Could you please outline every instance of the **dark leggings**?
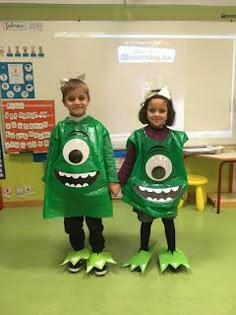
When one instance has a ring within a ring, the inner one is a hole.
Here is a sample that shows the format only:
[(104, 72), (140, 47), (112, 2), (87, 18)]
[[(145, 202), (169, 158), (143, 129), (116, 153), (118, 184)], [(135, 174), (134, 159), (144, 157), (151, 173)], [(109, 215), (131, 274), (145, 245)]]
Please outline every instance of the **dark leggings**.
[(72, 248), (76, 251), (82, 250), (84, 248), (85, 236), (84, 230), (83, 227), (83, 222), (85, 218), (85, 220), (89, 230), (89, 242), (91, 246), (93, 252), (98, 253), (102, 252), (105, 246), (105, 240), (103, 234), (103, 228), (102, 219), (100, 218), (85, 217), (81, 216), (83, 217), (73, 217), (65, 218), (64, 221), (65, 233), (69, 234), (69, 238)]
[[(169, 219), (163, 218), (162, 221), (164, 225), (166, 238), (168, 247), (168, 251), (169, 249), (172, 253), (174, 252), (176, 247), (175, 240), (175, 228), (174, 221), (173, 219)], [(149, 242), (151, 230), (151, 226), (153, 221), (149, 222), (143, 222), (141, 223), (140, 234), (140, 250), (143, 250), (148, 251), (149, 249)]]

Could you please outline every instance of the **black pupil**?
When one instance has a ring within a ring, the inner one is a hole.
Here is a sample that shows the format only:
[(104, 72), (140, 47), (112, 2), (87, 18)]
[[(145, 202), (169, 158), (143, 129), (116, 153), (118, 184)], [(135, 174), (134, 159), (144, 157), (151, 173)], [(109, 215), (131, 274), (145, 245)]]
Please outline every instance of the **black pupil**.
[(83, 155), (81, 151), (79, 150), (74, 150), (70, 152), (69, 156), (69, 160), (73, 163), (77, 163), (81, 162), (82, 158), (83, 160)]
[(152, 176), (157, 179), (160, 179), (164, 177), (166, 173), (165, 169), (163, 169), (165, 168), (161, 166), (157, 166), (153, 168), (152, 172)]

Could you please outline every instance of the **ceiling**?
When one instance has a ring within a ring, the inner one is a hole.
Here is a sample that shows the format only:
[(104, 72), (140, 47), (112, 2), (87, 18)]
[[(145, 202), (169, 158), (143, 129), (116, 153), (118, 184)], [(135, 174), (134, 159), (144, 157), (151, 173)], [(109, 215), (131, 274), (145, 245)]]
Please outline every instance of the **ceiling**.
[(195, 5), (218, 6), (236, 6), (236, 0), (197, 0), (199, 1), (193, 0), (138, 0), (33, 0), (0, 0), (0, 4), (1, 3), (11, 4), (9, 3), (18, 4), (23, 3), (30, 4), (28, 3), (39, 4), (44, 4), (48, 3), (53, 4), (119, 4), (140, 5), (150, 5), (148, 4), (157, 5)]

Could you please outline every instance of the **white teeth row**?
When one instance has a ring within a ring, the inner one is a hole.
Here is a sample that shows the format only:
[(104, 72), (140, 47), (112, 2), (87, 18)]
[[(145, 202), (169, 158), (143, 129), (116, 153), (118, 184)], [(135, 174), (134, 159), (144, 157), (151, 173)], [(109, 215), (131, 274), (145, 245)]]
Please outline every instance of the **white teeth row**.
[(65, 183), (66, 186), (71, 187), (80, 188), (90, 186), (86, 183), (82, 184), (83, 185), (79, 184), (75, 184), (77, 185), (73, 184)]
[(164, 202), (172, 201), (173, 199), (169, 197), (165, 199), (164, 198), (160, 198), (160, 199), (148, 197), (147, 200), (154, 202), (159, 202), (157, 203)]
[(68, 178), (78, 179), (79, 178), (84, 178), (84, 179), (88, 177), (88, 176), (93, 177), (96, 175), (96, 171), (92, 172), (77, 174), (66, 173), (64, 172), (59, 171), (59, 175), (62, 176), (66, 176)]
[(172, 188), (156, 189), (152, 189), (147, 187), (141, 186), (139, 186), (139, 189), (142, 191), (146, 191), (151, 193), (153, 192), (159, 194), (163, 192), (166, 193), (170, 193), (172, 191), (176, 192), (179, 188), (179, 186), (171, 187)]

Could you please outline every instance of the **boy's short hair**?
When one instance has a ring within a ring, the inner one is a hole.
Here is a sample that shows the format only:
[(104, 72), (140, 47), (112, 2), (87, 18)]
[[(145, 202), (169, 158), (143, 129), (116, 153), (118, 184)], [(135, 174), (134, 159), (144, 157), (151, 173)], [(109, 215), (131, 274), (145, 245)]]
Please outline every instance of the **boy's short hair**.
[(149, 124), (149, 122), (147, 118), (147, 109), (148, 105), (152, 99), (162, 99), (167, 101), (167, 119), (165, 125), (170, 126), (172, 126), (175, 120), (175, 112), (172, 101), (171, 99), (168, 99), (160, 95), (156, 94), (144, 101), (145, 102), (141, 104), (142, 106), (140, 110), (139, 111), (139, 119), (142, 124)]

